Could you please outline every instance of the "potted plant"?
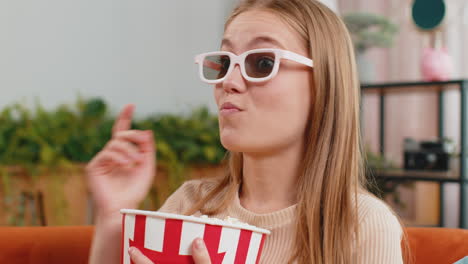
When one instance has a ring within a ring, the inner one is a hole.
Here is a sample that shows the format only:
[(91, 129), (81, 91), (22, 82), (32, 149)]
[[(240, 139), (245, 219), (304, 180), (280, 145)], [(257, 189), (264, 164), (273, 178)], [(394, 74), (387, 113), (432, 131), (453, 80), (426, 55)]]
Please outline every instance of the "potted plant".
[(366, 154), (366, 171), (367, 189), (372, 193), (378, 197), (385, 199), (391, 199), (394, 204), (403, 208), (405, 207), (405, 203), (401, 199), (398, 187), (401, 186), (407, 187), (411, 187), (414, 185), (410, 182), (387, 181), (377, 176), (378, 172), (381, 172), (399, 169), (394, 163), (390, 161), (380, 154), (373, 152), (367, 147)]
[(356, 59), (358, 67), (359, 77), (361, 82), (366, 83), (371, 82), (375, 80), (375, 73), (374, 66), (370, 60), (365, 55), (368, 50), (373, 47), (381, 47), (385, 48), (389, 47), (393, 44), (393, 40), (398, 30), (397, 25), (393, 24), (390, 20), (382, 16), (370, 13), (358, 12), (344, 14), (343, 19), (351, 35), (354, 44), (356, 55)]
[[(95, 98), (88, 100), (79, 99), (75, 105), (63, 105), (54, 110), (47, 111), (39, 104), (32, 110), (20, 104), (15, 104), (5, 107), (0, 113), (0, 187), (1, 202), (0, 223), (14, 225), (33, 224), (87, 224), (91, 218), (87, 211), (90, 211), (88, 194), (84, 177), (84, 166), (110, 139), (114, 117), (109, 114), (107, 104), (101, 99)], [(154, 129), (157, 140), (158, 174), (149, 197), (142, 205), (144, 209), (156, 210), (167, 197), (186, 179), (197, 177), (202, 173), (207, 176), (221, 174), (220, 165), (226, 152), (219, 141), (219, 134), (217, 116), (210, 113), (206, 107), (195, 108), (189, 115), (161, 114), (134, 121), (132, 125), (134, 129)]]

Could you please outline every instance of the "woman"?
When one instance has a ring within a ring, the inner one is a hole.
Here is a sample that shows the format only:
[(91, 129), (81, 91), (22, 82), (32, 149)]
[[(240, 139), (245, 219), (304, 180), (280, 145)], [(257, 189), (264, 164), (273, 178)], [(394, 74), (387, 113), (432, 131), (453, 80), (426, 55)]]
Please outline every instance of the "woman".
[[(362, 156), (359, 125), (359, 91), (352, 43), (344, 24), (329, 8), (314, 0), (248, 0), (240, 3), (227, 20), (220, 52), (203, 54), (196, 57), (202, 80), (214, 84), (214, 96), (219, 109), (220, 140), (229, 153), (228, 171), (222, 179), (189, 181), (177, 190), (164, 204), (160, 211), (183, 214), (206, 214), (220, 218), (229, 216), (272, 231), (265, 243), (261, 263), (402, 263), (401, 239), (402, 229), (397, 218), (386, 205), (366, 192), (364, 188)], [(95, 235), (91, 252), (90, 263), (118, 263), (119, 257), (120, 221), (119, 208), (136, 208), (147, 193), (155, 171), (153, 135), (149, 132), (129, 130), (133, 106), (129, 105), (122, 112), (114, 127), (112, 139), (87, 167), (90, 185), (98, 210)], [(210, 264), (202, 239), (193, 242), (193, 253), (196, 264)], [(136, 249), (131, 251), (132, 260), (138, 264), (152, 263)]]

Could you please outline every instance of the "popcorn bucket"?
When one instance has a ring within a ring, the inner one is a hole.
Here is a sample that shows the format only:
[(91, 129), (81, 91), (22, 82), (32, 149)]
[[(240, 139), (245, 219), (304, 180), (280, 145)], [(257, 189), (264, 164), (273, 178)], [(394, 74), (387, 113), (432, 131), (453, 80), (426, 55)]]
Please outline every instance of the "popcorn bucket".
[(121, 264), (132, 264), (127, 250), (132, 246), (137, 248), (156, 264), (194, 264), (191, 254), (192, 242), (197, 238), (203, 238), (209, 253), (212, 264), (255, 264), (259, 262), (266, 235), (270, 235), (270, 231), (246, 224), (240, 223), (233, 223), (219, 219), (188, 216), (158, 212), (126, 209), (122, 209), (122, 241)]

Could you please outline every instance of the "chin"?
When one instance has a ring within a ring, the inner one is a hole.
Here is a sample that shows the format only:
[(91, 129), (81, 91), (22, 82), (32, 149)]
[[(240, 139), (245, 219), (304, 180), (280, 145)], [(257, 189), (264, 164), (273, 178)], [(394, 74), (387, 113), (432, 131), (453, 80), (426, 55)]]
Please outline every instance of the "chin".
[(225, 136), (220, 138), (221, 140), (221, 144), (222, 144), (224, 148), (232, 152), (246, 153), (249, 152), (257, 152), (262, 147), (258, 147), (253, 143), (245, 140), (242, 140), (242, 137), (237, 137), (239, 136), (233, 137), (229, 137)]
[(239, 142), (239, 140), (232, 139), (224, 137), (221, 137), (220, 140), (223, 147), (228, 150), (234, 152), (243, 152), (243, 148), (241, 142)]
[(235, 152), (245, 152), (248, 145), (244, 138), (241, 136), (232, 134), (230, 135), (221, 135), (220, 138), (221, 143), (225, 149)]

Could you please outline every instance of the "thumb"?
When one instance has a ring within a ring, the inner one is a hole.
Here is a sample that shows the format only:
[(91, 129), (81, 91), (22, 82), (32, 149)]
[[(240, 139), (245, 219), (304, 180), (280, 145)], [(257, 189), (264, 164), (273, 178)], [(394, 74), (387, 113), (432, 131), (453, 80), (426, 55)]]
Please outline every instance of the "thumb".
[(195, 239), (192, 245), (192, 253), (195, 264), (211, 264), (211, 262), (209, 254), (203, 239), (199, 238)]

